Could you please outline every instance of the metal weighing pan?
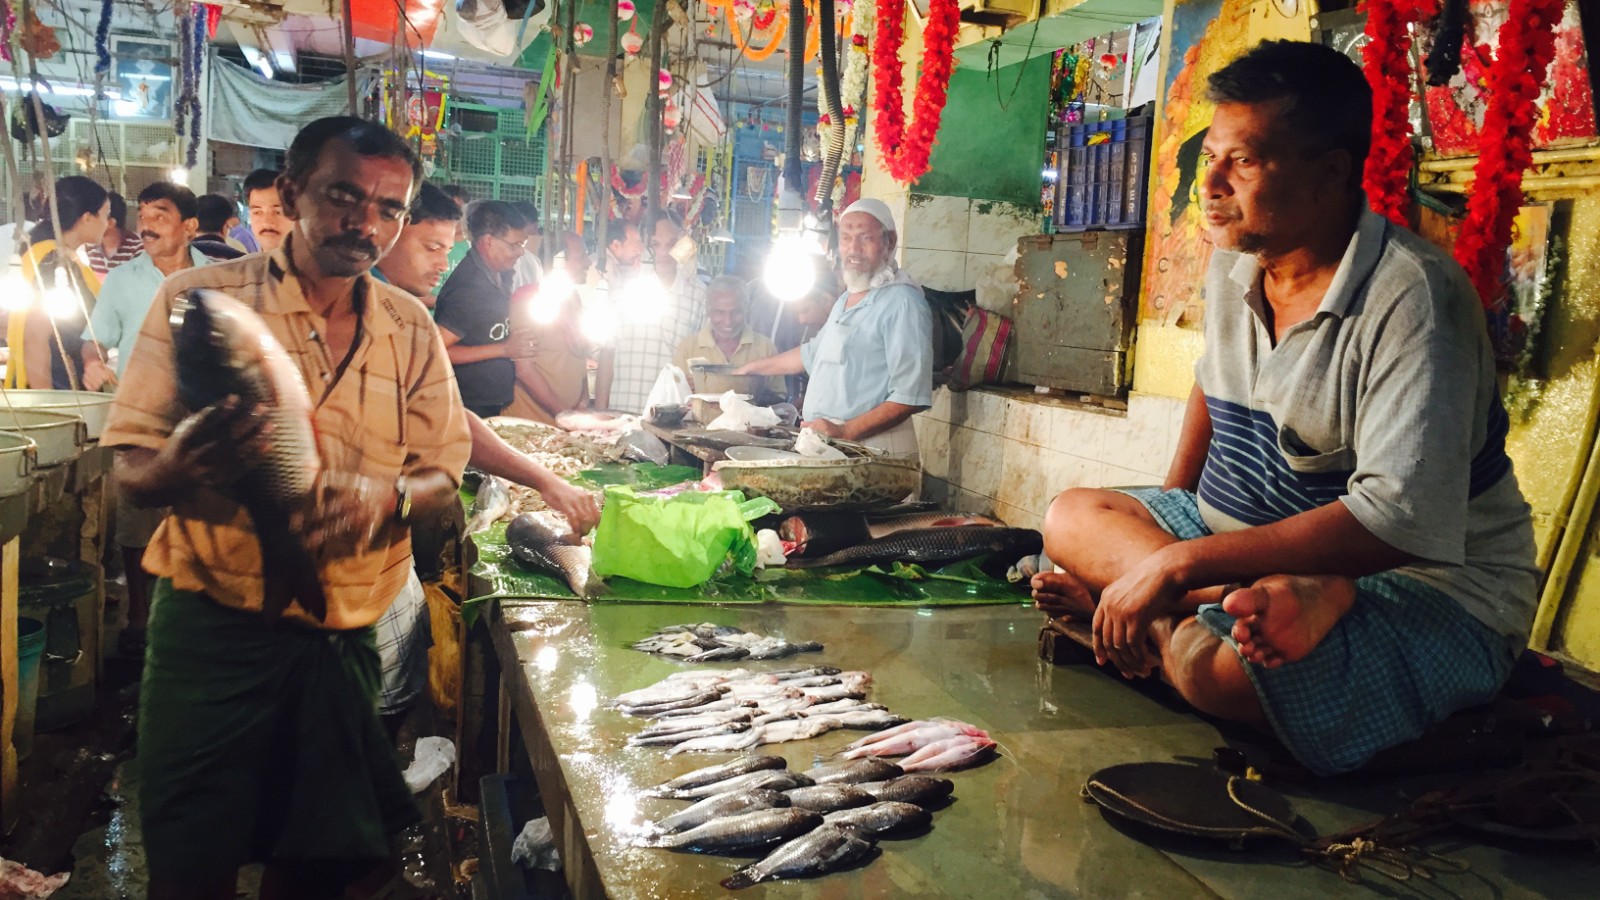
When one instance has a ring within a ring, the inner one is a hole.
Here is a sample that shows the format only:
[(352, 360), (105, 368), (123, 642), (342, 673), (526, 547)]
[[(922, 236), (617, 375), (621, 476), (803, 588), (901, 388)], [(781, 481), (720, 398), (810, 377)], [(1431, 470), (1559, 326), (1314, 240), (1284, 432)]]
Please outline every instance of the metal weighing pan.
[[(84, 421), (75, 415), (41, 409), (12, 408), (7, 409), (0, 405), (0, 434), (17, 434), (31, 439), (36, 445), (37, 465), (41, 467), (55, 466), (76, 459), (88, 438)], [(11, 396), (24, 392), (6, 392)]]
[(26, 491), (32, 480), (32, 474), (36, 465), (37, 445), (33, 439), (22, 433), (0, 433), (0, 498), (15, 496)]
[(115, 395), (82, 391), (52, 390), (6, 390), (0, 397), (0, 428), (5, 426), (5, 417), (8, 401), (11, 408), (40, 410), (69, 415), (80, 418), (85, 422), (89, 441), (97, 441), (105, 426)]

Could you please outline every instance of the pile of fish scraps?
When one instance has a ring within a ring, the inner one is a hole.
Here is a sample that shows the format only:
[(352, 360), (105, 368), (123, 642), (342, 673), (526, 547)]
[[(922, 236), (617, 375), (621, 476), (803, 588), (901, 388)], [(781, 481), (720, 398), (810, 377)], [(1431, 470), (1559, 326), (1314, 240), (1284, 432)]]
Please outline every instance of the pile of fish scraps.
[(766, 636), (734, 627), (709, 623), (678, 625), (665, 626), (652, 635), (633, 644), (633, 649), (690, 663), (724, 661), (781, 659), (801, 652), (817, 652), (824, 649), (822, 644), (813, 641), (791, 642), (779, 637)]
[(930, 827), (934, 810), (949, 804), (955, 784), (931, 774), (980, 764), (992, 758), (996, 744), (984, 730), (948, 718), (909, 722), (866, 699), (870, 676), (824, 665), (755, 672), (746, 669), (685, 671), (616, 698), (610, 706), (624, 714), (649, 719), (651, 724), (628, 740), (628, 746), (667, 748), (670, 756), (683, 752), (743, 752), (761, 745), (808, 739), (839, 728), (880, 729), (842, 749), (839, 760), (802, 772), (791, 772), (782, 756), (750, 755), (688, 773), (645, 790), (643, 796), (695, 802), (691, 806), (651, 823), (639, 845), (678, 851), (744, 855), (772, 848), (762, 860), (743, 867), (721, 883), (732, 890), (774, 879), (821, 876), (874, 854), (881, 838), (918, 836)]
[[(608, 461), (617, 461), (623, 458), (626, 448), (603, 436), (571, 432), (528, 420), (496, 417), (487, 421), (495, 432), (514, 448), (564, 480), (570, 480), (580, 473)], [(539, 492), (525, 486), (511, 483), (469, 468), (464, 481), (478, 492), (467, 533), (473, 534), (499, 521), (507, 521), (523, 513), (544, 511), (548, 508)], [(598, 500), (601, 494), (593, 492)]]

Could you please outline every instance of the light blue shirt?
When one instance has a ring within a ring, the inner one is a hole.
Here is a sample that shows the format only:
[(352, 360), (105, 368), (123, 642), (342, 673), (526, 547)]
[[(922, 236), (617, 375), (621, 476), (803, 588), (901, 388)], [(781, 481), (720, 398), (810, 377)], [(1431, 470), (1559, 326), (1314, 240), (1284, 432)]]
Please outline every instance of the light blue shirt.
[[(147, 253), (141, 253), (133, 259), (108, 273), (101, 286), (89, 323), (82, 336), (84, 340), (95, 340), (103, 346), (117, 348), (117, 373), (119, 377), (131, 356), (132, 349), (161, 284), (166, 278)], [(191, 248), (191, 258), (195, 266), (205, 265), (210, 260), (199, 251)]]
[(932, 314), (919, 286), (899, 280), (871, 291), (854, 308), (846, 309), (847, 292), (839, 297), (819, 334), (801, 347), (803, 365), (810, 378), (803, 413), (806, 419), (825, 418), (842, 422), (856, 417), (887, 401), (919, 407), (932, 405)]

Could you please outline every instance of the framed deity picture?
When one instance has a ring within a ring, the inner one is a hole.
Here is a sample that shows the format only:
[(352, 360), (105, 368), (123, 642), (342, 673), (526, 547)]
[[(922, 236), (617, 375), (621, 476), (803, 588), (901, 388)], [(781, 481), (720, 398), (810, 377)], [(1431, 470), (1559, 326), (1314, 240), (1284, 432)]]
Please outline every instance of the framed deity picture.
[(172, 118), (175, 69), (175, 51), (171, 42), (131, 37), (112, 37), (112, 48), (114, 83), (119, 95), (108, 101), (108, 115), (116, 118), (133, 119), (167, 120)]

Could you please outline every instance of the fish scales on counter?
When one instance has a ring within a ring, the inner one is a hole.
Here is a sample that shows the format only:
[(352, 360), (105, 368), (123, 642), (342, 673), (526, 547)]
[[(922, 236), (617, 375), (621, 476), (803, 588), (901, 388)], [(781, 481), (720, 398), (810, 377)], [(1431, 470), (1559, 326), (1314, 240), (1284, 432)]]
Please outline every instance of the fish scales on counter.
[(514, 518), (506, 528), (505, 540), (514, 558), (522, 564), (558, 575), (564, 579), (575, 594), (585, 598), (597, 596), (603, 592), (603, 584), (595, 577), (592, 566), (592, 550), (581, 544), (570, 543), (533, 513), (523, 513)]
[(263, 615), (275, 621), (292, 602), (320, 621), (326, 617), (326, 597), (314, 559), (292, 528), (292, 519), (309, 505), (322, 467), (312, 423), (313, 403), (300, 371), (260, 317), (245, 304), (221, 292), (197, 289), (182, 292), (170, 313), (178, 398), (187, 409), (198, 414), (235, 395), (245, 407), (261, 406), (271, 429), (270, 452), (236, 481), (231, 491), (249, 516), (260, 544), (264, 587)]
[(677, 813), (665, 817), (652, 824), (653, 831), (658, 834), (676, 833), (700, 826), (714, 819), (766, 809), (781, 808), (791, 806), (790, 798), (784, 793), (767, 789), (759, 789), (718, 794), (704, 799)]
[(696, 663), (734, 661), (745, 659), (759, 660), (784, 658), (802, 652), (817, 652), (824, 649), (822, 644), (809, 641), (791, 642), (778, 637), (763, 635), (730, 626), (702, 623), (697, 625), (674, 625), (663, 627), (653, 634), (632, 644), (633, 648), (640, 651)]
[(824, 817), (825, 823), (855, 828), (869, 835), (878, 835), (919, 830), (931, 824), (933, 814), (919, 805), (898, 801), (878, 801), (869, 805), (826, 813)]
[(777, 848), (765, 858), (740, 870), (720, 883), (731, 890), (743, 889), (764, 881), (781, 878), (815, 876), (829, 873), (864, 858), (876, 848), (875, 840), (855, 829), (834, 824), (823, 824)]
[(641, 846), (705, 853), (729, 853), (763, 848), (809, 832), (823, 823), (821, 814), (808, 810), (789, 808), (771, 808), (713, 819), (701, 825), (678, 833), (643, 838)]
[(996, 555), (1010, 559), (1039, 552), (1043, 548), (1040, 532), (1026, 529), (970, 525), (941, 528), (925, 528), (902, 531), (820, 557), (790, 560), (791, 567), (802, 568), (841, 566), (864, 566), (899, 562), (929, 564), (955, 562), (983, 555)]
[(510, 491), (505, 481), (495, 476), (485, 475), (478, 486), (465, 528), (465, 533), (470, 536), (486, 529), (499, 520), (510, 510), (512, 500)]

